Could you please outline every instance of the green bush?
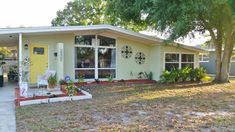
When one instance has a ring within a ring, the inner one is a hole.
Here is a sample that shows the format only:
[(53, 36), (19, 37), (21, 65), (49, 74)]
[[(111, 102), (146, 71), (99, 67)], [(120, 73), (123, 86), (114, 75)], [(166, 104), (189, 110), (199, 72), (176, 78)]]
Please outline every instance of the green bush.
[(73, 81), (70, 81), (66, 87), (65, 87), (67, 91), (67, 93), (69, 96), (73, 96), (77, 94), (78, 90), (79, 91), (81, 90), (76, 86), (75, 86)]
[(184, 67), (186, 68), (178, 69), (172, 69), (171, 71), (167, 71), (167, 70), (163, 72), (163, 73), (160, 77), (160, 82), (165, 83), (173, 83), (177, 82), (194, 81), (201, 81), (201, 79), (206, 77), (207, 75), (207, 73), (205, 69), (201, 67), (193, 69), (189, 67)]
[(201, 81), (201, 79), (205, 77), (206, 75), (207, 77), (207, 73), (205, 69), (201, 67), (197, 68), (195, 68), (193, 72), (194, 72), (195, 76), (194, 74), (194, 79), (197, 81)]
[(180, 81), (179, 80), (179, 76), (180, 78), (179, 74), (179, 70), (177, 69), (172, 69), (172, 71), (167, 71), (167, 70), (163, 72), (163, 73), (160, 77), (160, 82), (165, 83), (172, 83)]
[(190, 80), (190, 73), (193, 71), (192, 68), (188, 67), (186, 67), (180, 70), (179, 71), (179, 78), (182, 79), (180, 80), (184, 82), (188, 80), (189, 78)]

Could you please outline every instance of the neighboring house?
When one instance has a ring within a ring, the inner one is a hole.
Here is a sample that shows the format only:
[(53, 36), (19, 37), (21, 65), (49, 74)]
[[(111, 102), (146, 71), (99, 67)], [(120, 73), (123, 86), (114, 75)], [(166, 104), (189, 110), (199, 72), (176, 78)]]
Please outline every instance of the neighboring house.
[(177, 44), (164, 44), (162, 40), (135, 32), (129, 31), (116, 27), (108, 25), (95, 25), (91, 26), (74, 26), (52, 27), (13, 28), (0, 29), (0, 44), (7, 45), (12, 44), (18, 47), (18, 61), (22, 62), (25, 58), (30, 57), (30, 63), (29, 67), (25, 67), (20, 63), (19, 73), (29, 71), (29, 79), (32, 84), (36, 83), (38, 76), (43, 74), (46, 69), (55, 70), (58, 79), (62, 79), (66, 76), (70, 76), (74, 80), (78, 79), (81, 76), (88, 80), (90, 79), (94, 80), (95, 78), (106, 79), (110, 74), (116, 79), (137, 79), (140, 72), (153, 72), (153, 80), (159, 80), (160, 76), (165, 69), (169, 70), (173, 67), (180, 68), (187, 66), (193, 67), (194, 68), (199, 66), (199, 53), (205, 51), (198, 48)]
[[(216, 64), (216, 54), (214, 49), (207, 49), (208, 53), (206, 53), (200, 54), (199, 61), (200, 59), (200, 66), (205, 68), (209, 74), (215, 74)], [(233, 54), (231, 58), (230, 70), (230, 74), (231, 76), (235, 76), (235, 54)]]

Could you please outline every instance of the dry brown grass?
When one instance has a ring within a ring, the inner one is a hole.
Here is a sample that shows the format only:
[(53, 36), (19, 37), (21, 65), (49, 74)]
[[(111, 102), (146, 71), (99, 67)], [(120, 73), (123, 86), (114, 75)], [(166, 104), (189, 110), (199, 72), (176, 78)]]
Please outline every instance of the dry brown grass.
[(91, 89), (93, 96), (93, 100), (76, 101), (29, 106), (18, 108), (16, 112), (17, 120), (17, 131), (21, 132), (34, 131), (61, 131), (65, 132), (76, 131), (207, 131), (211, 130), (220, 131), (235, 131), (235, 82), (228, 84), (214, 84), (210, 83), (204, 84), (195, 83), (162, 85), (161, 84), (151, 85), (111, 87), (103, 88), (97, 88)]

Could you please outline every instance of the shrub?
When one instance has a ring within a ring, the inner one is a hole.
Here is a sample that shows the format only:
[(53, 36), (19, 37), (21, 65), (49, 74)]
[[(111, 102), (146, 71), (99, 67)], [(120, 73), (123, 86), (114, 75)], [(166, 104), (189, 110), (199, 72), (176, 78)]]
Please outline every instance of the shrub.
[(80, 90), (77, 86), (74, 85), (74, 82), (70, 81), (66, 87), (67, 93), (69, 96), (72, 96), (77, 94)]
[(153, 76), (153, 73), (152, 72), (146, 73), (148, 72), (139, 72), (138, 74), (138, 78), (141, 79), (145, 79), (152, 80)]
[(190, 73), (192, 72), (192, 68), (188, 67), (184, 67), (183, 69), (179, 70), (179, 79), (180, 77), (183, 82), (188, 80), (189, 78), (190, 80)]
[(171, 77), (171, 73), (167, 70), (166, 70), (164, 71), (163, 72), (163, 73), (160, 77), (160, 82), (165, 83), (170, 82), (174, 82)]
[(146, 73), (148, 72), (144, 72), (146, 77), (146, 79), (151, 80), (153, 79), (153, 73), (152, 72)]
[(165, 83), (172, 83), (180, 81), (179, 80), (179, 70), (177, 69), (172, 69), (172, 71), (167, 71), (167, 70), (163, 72), (163, 73), (160, 77), (160, 82)]
[(206, 75), (207, 77), (207, 73), (205, 69), (201, 67), (197, 68), (195, 68), (193, 72), (194, 72), (194, 79), (197, 81), (201, 81), (201, 79), (205, 77)]
[(193, 69), (189, 67), (184, 67), (186, 68), (179, 69), (175, 69), (175, 68), (170, 71), (167, 71), (167, 70), (163, 72), (163, 73), (160, 77), (160, 82), (165, 83), (166, 83), (183, 82), (191, 80), (192, 81), (200, 81), (204, 78), (207, 77), (207, 74), (205, 69), (201, 67)]

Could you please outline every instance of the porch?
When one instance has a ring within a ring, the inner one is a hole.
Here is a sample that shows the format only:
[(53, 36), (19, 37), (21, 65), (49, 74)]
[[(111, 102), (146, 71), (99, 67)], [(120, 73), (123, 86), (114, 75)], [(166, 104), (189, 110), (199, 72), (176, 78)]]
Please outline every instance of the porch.
[(15, 106), (15, 102), (14, 104), (15, 96), (15, 88), (17, 84), (15, 83), (5, 83), (5, 86), (0, 88), (0, 121), (0, 131), (3, 132), (14, 132), (16, 131), (16, 127)]
[(18, 34), (1, 34), (0, 37), (0, 76), (4, 79), (0, 79), (0, 87), (4, 87), (7, 88), (8, 86), (11, 87), (13, 83), (14, 85), (18, 83), (19, 77), (18, 79), (19, 71), (19, 55), (18, 57), (19, 49), (19, 38)]

